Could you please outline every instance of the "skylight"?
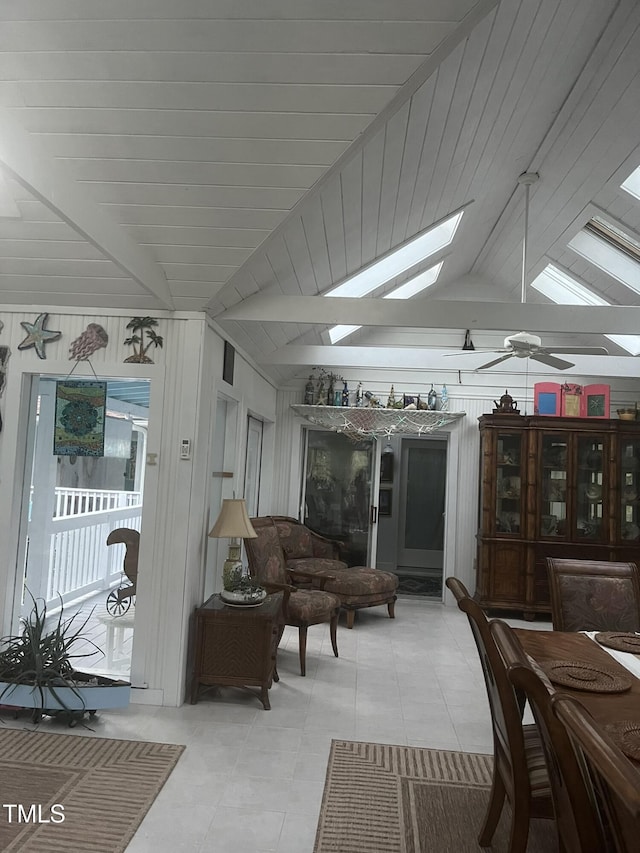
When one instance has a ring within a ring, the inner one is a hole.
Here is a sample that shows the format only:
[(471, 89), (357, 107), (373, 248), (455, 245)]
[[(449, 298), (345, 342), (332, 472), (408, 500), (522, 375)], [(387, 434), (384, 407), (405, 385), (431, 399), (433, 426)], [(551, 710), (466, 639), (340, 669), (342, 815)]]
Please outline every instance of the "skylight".
[(402, 300), (411, 298), (429, 287), (435, 283), (438, 277), (444, 261), (442, 261), (436, 265), (415, 276), (384, 295), (384, 299), (398, 299)]
[[(556, 304), (605, 306), (611, 304), (553, 265), (549, 264), (531, 283), (532, 287)], [(607, 334), (606, 337), (634, 356), (640, 354), (640, 336), (628, 335), (611, 335)]]
[(640, 199), (640, 167), (639, 165), (623, 183), (622, 182), (621, 188), (625, 190), (638, 199)]
[(329, 336), (331, 344), (334, 344), (361, 328), (359, 325), (337, 325), (329, 329)]
[(599, 216), (594, 216), (585, 226), (585, 230), (591, 231), (605, 240), (611, 243), (622, 251), (630, 255), (636, 260), (640, 261), (640, 241), (628, 233)]
[(325, 292), (323, 296), (344, 297), (361, 297), (370, 293), (402, 273), (449, 245), (453, 240), (464, 211), (461, 210), (427, 231), (413, 238), (348, 278), (339, 285)]
[(640, 294), (640, 263), (624, 251), (617, 248), (608, 241), (586, 230), (581, 230), (568, 244), (569, 248), (635, 292)]
[[(371, 293), (392, 279), (449, 245), (453, 240), (464, 211), (460, 210), (443, 221), (388, 253), (373, 263), (348, 278), (340, 284), (324, 293), (323, 296), (346, 297), (362, 297)], [(430, 286), (436, 281), (442, 266), (442, 262), (416, 275), (384, 296), (383, 298), (408, 299)], [(358, 325), (338, 325), (329, 329), (329, 337), (332, 344), (336, 343), (362, 327)]]
[[(443, 265), (443, 260), (434, 266), (418, 274), (389, 292), (382, 297), (385, 299), (397, 299), (401, 300), (408, 299), (423, 291), (435, 283)], [(328, 330), (331, 343), (333, 344), (361, 328), (359, 325), (337, 325)]]

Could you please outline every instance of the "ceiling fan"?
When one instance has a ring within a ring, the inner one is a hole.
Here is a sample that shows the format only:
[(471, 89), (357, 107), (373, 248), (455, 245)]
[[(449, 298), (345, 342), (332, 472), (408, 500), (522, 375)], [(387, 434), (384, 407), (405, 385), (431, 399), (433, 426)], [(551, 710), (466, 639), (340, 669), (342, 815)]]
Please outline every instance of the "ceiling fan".
[[(482, 370), (496, 365), (512, 357), (523, 358), (529, 358), (559, 370), (565, 370), (575, 365), (571, 362), (556, 357), (556, 354), (567, 354), (608, 355), (608, 351), (603, 347), (543, 347), (541, 338), (537, 335), (522, 331), (507, 336), (504, 341), (503, 348), (493, 351), (500, 356), (480, 366), (475, 370)], [(521, 302), (525, 305), (526, 297), (527, 247), (528, 235), (529, 197), (529, 189), (539, 178), (539, 174), (525, 172), (519, 176), (518, 182), (525, 186), (526, 195), (525, 200), (524, 229), (522, 263)]]
[(575, 365), (571, 362), (556, 357), (556, 354), (575, 354), (608, 355), (608, 351), (603, 347), (543, 347), (539, 336), (525, 332), (520, 332), (504, 338), (504, 349), (495, 350), (496, 353), (504, 353), (497, 358), (480, 366), (477, 370), (486, 369), (513, 357), (522, 358), (529, 358), (559, 370), (565, 370)]

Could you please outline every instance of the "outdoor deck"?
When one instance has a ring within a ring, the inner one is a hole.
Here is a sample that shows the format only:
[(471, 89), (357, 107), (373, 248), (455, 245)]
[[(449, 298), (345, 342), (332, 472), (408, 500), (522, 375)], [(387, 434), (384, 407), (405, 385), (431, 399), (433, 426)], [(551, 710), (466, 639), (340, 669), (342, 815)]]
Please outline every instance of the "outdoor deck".
[(52, 504), (41, 498), (46, 508), (38, 512), (35, 492), (30, 517), (26, 551), (23, 617), (30, 611), (30, 594), (40, 602), (46, 602), (49, 625), (54, 624), (59, 615), (61, 600), (64, 610), (63, 620), (73, 619), (73, 630), (79, 630), (86, 618), (87, 623), (81, 633), (87, 642), (78, 642), (74, 649), (76, 669), (127, 678), (130, 670), (135, 600), (127, 612), (117, 618), (106, 610), (107, 595), (123, 583), (127, 585), (136, 578), (129, 565), (127, 578), (124, 574), (125, 544), (119, 540), (108, 547), (107, 538), (112, 531), (119, 528), (140, 530), (142, 510), (142, 496), (141, 492), (66, 488), (56, 487)]
[[(82, 633), (87, 642), (78, 642), (74, 650), (78, 657), (74, 659), (74, 667), (79, 670), (94, 672), (98, 674), (127, 679), (130, 672), (135, 604), (123, 616), (113, 617), (107, 611), (105, 605), (107, 592), (99, 592), (77, 603), (65, 605), (64, 612), (64, 619), (73, 618), (75, 629), (79, 628), (86, 619), (87, 623)], [(48, 618), (49, 624), (54, 623), (58, 618), (54, 611)]]

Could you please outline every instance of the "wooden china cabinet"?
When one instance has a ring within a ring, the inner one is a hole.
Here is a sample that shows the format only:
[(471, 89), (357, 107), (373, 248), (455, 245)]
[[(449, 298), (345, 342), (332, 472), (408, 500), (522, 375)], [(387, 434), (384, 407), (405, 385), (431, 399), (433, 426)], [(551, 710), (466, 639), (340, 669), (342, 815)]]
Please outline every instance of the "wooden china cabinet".
[(546, 557), (569, 557), (581, 559), (640, 561), (640, 422), (590, 418), (528, 417), (510, 414), (482, 415), (479, 420), (481, 444), (480, 494), (476, 598), (483, 607), (521, 611), (527, 619), (550, 611)]

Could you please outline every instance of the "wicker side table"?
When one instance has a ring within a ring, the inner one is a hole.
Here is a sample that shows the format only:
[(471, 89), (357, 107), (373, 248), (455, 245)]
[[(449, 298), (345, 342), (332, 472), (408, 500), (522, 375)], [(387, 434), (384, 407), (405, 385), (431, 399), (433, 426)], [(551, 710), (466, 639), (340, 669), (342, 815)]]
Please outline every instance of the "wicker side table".
[(190, 700), (192, 705), (197, 702), (201, 686), (210, 687), (217, 686), (260, 687), (259, 697), (265, 710), (270, 710), (268, 691), (273, 681), (279, 681), (276, 666), (277, 648), (283, 625), (282, 608), (282, 592), (267, 596), (261, 605), (249, 607), (238, 607), (225, 604), (217, 594), (212, 595), (195, 613), (194, 665), (192, 674)]

